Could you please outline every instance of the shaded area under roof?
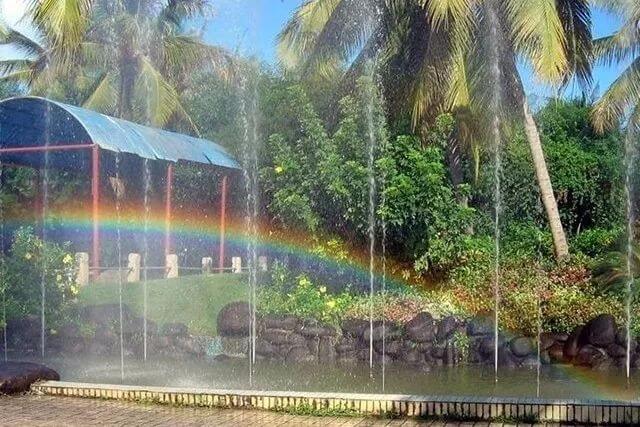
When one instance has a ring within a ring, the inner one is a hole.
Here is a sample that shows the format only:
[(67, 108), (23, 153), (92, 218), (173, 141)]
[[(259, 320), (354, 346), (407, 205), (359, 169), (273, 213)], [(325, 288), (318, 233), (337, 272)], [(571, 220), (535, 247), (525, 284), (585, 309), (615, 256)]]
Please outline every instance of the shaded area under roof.
[[(105, 150), (117, 153), (130, 153), (146, 159), (174, 162), (185, 161), (213, 165), (226, 168), (239, 169), (239, 164), (223, 147), (210, 141), (172, 132), (148, 127), (85, 109), (38, 97), (17, 97), (0, 102), (0, 148), (12, 148), (42, 146), (59, 146), (77, 144), (96, 144)], [(6, 153), (2, 155), (3, 160), (25, 165), (42, 166), (42, 153)], [(79, 166), (73, 162), (85, 156), (66, 151), (64, 155), (56, 155), (52, 166), (72, 168)]]

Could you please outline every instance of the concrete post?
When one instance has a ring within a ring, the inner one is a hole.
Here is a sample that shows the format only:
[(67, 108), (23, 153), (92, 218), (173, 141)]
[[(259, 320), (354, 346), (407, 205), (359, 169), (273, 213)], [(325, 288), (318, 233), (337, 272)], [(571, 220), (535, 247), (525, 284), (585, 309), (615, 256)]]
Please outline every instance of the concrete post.
[(82, 287), (88, 285), (90, 276), (89, 271), (89, 254), (84, 252), (79, 252), (75, 254), (75, 259), (77, 267), (76, 282), (78, 286)]
[(205, 274), (211, 274), (212, 270), (213, 261), (212, 257), (203, 257), (202, 260), (202, 273)]
[(242, 262), (241, 257), (232, 257), (232, 272), (235, 273), (241, 273), (242, 271)]
[(265, 256), (259, 256), (258, 259), (258, 271), (266, 272), (268, 268), (267, 259), (267, 257)]
[(128, 265), (127, 282), (132, 283), (139, 282), (141, 275), (141, 255), (137, 253), (128, 253)]
[(166, 257), (166, 278), (177, 278), (178, 276), (178, 258), (177, 254), (167, 254)]

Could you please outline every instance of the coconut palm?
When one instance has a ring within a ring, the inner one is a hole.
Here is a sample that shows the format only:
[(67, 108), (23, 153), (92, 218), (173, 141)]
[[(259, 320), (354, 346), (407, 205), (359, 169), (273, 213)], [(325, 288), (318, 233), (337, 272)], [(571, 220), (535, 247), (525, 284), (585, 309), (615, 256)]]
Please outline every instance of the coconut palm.
[(185, 33), (181, 24), (186, 20), (207, 14), (206, 0), (121, 0), (117, 1), (95, 0), (40, 0), (32, 2), (28, 12), (44, 43), (39, 43), (13, 30), (7, 32), (1, 42), (15, 45), (26, 54), (23, 60), (0, 64), (6, 77), (28, 83), (34, 92), (50, 93), (53, 81), (66, 80), (75, 94), (71, 98), (85, 107), (121, 117), (157, 126), (178, 125), (198, 133), (181, 103), (179, 94), (184, 89), (187, 74), (191, 69), (208, 67), (222, 70), (229, 66), (231, 59), (222, 49), (204, 44), (197, 35)]
[[(560, 85), (573, 75), (584, 81), (589, 80), (590, 22), (589, 8), (586, 0), (504, 0), (309, 0), (298, 9), (280, 34), (279, 53), (284, 66), (304, 75), (314, 72), (327, 73), (336, 62), (346, 65), (348, 78), (362, 69), (365, 62), (377, 54), (381, 78), (391, 111), (410, 111), (415, 128), (427, 124), (441, 111), (454, 112), (458, 123), (457, 142), (468, 147), (477, 159), (480, 145), (488, 138), (485, 123), (490, 123), (486, 115), (492, 102), (491, 81), (498, 75), (501, 97), (501, 117), (522, 119), (531, 150), (541, 197), (545, 206), (557, 257), (561, 258), (569, 254), (566, 239), (559, 215), (536, 124), (530, 111), (516, 64), (518, 58), (525, 58), (541, 81)], [(493, 46), (497, 46), (496, 61), (488, 61)]]
[(623, 23), (619, 29), (612, 35), (594, 40), (594, 55), (596, 60), (609, 65), (613, 64), (628, 63), (627, 67), (611, 85), (594, 105), (593, 114), (594, 127), (601, 131), (614, 128), (624, 122), (629, 125), (628, 130), (636, 130), (640, 124), (640, 3), (629, 0), (622, 0), (604, 1), (600, 0), (601, 5), (620, 17)]

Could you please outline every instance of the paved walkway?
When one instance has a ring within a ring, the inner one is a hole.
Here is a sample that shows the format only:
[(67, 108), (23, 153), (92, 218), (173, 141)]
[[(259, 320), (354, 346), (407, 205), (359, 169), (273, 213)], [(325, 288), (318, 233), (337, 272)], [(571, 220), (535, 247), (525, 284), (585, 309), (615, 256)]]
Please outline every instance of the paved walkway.
[(0, 396), (0, 426), (63, 426), (111, 425), (125, 426), (136, 425), (143, 426), (201, 426), (205, 425), (220, 426), (253, 426), (260, 425), (271, 426), (278, 425), (353, 426), (469, 426), (489, 426), (489, 423), (445, 423), (429, 421), (405, 420), (389, 420), (345, 417), (347, 418), (298, 416), (264, 411), (235, 410), (200, 408), (174, 407), (92, 399), (27, 395), (23, 396)]

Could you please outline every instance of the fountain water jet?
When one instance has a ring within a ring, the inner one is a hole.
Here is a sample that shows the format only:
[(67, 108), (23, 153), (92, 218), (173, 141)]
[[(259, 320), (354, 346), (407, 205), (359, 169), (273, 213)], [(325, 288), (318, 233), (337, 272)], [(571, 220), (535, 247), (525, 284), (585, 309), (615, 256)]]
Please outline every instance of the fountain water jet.
[[(44, 245), (42, 251), (46, 251), (46, 242), (47, 238), (46, 221), (49, 205), (49, 150), (44, 151), (44, 162), (42, 180), (35, 185), (41, 185), (42, 194), (37, 196), (41, 196), (42, 209), (40, 221), (41, 221), (41, 238)], [(46, 331), (46, 316), (45, 312), (46, 304), (46, 285), (48, 266), (46, 253), (44, 253), (42, 257), (41, 290), (41, 356), (44, 361), (45, 355)], [(45, 113), (45, 127), (44, 131), (45, 147), (50, 146), (50, 137), (49, 133), (50, 125), (50, 108), (48, 104)]]
[[(4, 182), (4, 167), (0, 160), (0, 256), (4, 256), (5, 250), (5, 228), (4, 205), (2, 193)], [(4, 362), (8, 361), (8, 350), (7, 331), (6, 296), (6, 290), (4, 286), (2, 288), (2, 320), (3, 328), (2, 332), (3, 338), (3, 352)]]
[(143, 357), (146, 362), (148, 354), (148, 327), (147, 323), (148, 309), (148, 291), (147, 287), (148, 283), (148, 271), (149, 267), (148, 263), (149, 253), (149, 248), (148, 237), (150, 217), (151, 168), (149, 161), (146, 157), (143, 161), (144, 199), (144, 220), (143, 243), (143, 327)]
[(256, 357), (255, 345), (257, 332), (256, 321), (256, 307), (257, 299), (256, 295), (257, 277), (257, 238), (258, 230), (257, 226), (258, 206), (258, 131), (257, 127), (258, 115), (258, 95), (255, 83), (249, 87), (247, 80), (248, 76), (253, 76), (254, 70), (250, 68), (245, 70), (246, 75), (241, 76), (239, 80), (240, 110), (242, 120), (243, 136), (242, 158), (243, 168), (243, 176), (246, 194), (245, 213), (245, 225), (249, 235), (246, 248), (249, 285), (250, 324), (249, 329), (249, 385), (253, 386), (253, 381)]
[(498, 32), (500, 28), (495, 5), (491, 0), (486, 5), (487, 20), (489, 28), (489, 44), (491, 83), (492, 87), (491, 108), (492, 117), (491, 128), (494, 173), (493, 177), (494, 185), (493, 191), (494, 207), (494, 273), (493, 282), (494, 304), (494, 371), (495, 381), (498, 382), (499, 321), (500, 279), (500, 234), (502, 158), (501, 153), (501, 129), (500, 111), (502, 99), (500, 82), (502, 78), (502, 74), (500, 66), (500, 52), (499, 48), (500, 36)]
[[(123, 327), (123, 297), (122, 293), (123, 289), (122, 268), (122, 253), (121, 230), (121, 195), (116, 186), (115, 197), (115, 205), (117, 221), (116, 232), (117, 263), (118, 273), (118, 293), (119, 315), (119, 334), (120, 356), (120, 367), (121, 381), (124, 381), (124, 350)], [(115, 176), (118, 183), (120, 179), (120, 153), (115, 153)]]
[(633, 269), (634, 247), (634, 225), (635, 221), (634, 190), (633, 179), (635, 172), (636, 149), (634, 138), (635, 132), (628, 128), (625, 139), (625, 187), (626, 209), (626, 217), (627, 221), (626, 228), (627, 237), (626, 248), (626, 273), (627, 277), (626, 286), (625, 314), (626, 318), (626, 358), (625, 365), (627, 382), (630, 378), (631, 364), (631, 324), (632, 320), (631, 305), (633, 295), (634, 273)]

